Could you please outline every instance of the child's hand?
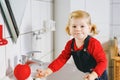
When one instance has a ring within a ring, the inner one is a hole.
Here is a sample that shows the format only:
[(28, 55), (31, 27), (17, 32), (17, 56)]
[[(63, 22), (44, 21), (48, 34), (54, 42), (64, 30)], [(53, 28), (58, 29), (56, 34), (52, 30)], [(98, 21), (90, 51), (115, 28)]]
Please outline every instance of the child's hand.
[(47, 77), (45, 76), (46, 74), (45, 70), (37, 69), (37, 75), (36, 73), (35, 77), (40, 78)]
[(37, 69), (37, 72), (36, 77), (39, 78), (44, 78), (51, 74), (52, 72), (52, 70), (48, 68), (49, 69), (44, 70), (40, 69)]
[(98, 76), (96, 72), (92, 72), (91, 74), (87, 74), (84, 78), (84, 80), (96, 80), (94, 79), (98, 78)]

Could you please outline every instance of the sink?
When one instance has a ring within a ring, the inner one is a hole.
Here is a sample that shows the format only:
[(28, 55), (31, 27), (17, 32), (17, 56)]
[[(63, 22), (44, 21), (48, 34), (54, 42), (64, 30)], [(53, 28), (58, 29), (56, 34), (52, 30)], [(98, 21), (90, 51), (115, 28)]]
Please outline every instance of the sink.
[[(49, 64), (49, 63), (38, 64), (36, 63), (31, 63), (33, 64), (29, 64), (29, 65), (31, 69), (31, 73), (30, 77), (36, 80), (46, 80), (46, 78), (41, 78), (43, 79), (37, 78), (35, 78), (36, 70), (39, 69), (46, 69)], [(29, 80), (29, 79), (28, 78), (28, 80)]]
[[(74, 64), (67, 64), (69, 63), (66, 64), (58, 71), (52, 74), (45, 78), (41, 79), (35, 79), (38, 80), (85, 80), (83, 78), (85, 74), (86, 76), (86, 74), (78, 70)], [(36, 64), (32, 63), (34, 64), (30, 64), (31, 72), (31, 76), (33, 79), (36, 73), (36, 69), (43, 69), (48, 68), (46, 67), (50, 64), (48, 63), (43, 63), (42, 65)]]

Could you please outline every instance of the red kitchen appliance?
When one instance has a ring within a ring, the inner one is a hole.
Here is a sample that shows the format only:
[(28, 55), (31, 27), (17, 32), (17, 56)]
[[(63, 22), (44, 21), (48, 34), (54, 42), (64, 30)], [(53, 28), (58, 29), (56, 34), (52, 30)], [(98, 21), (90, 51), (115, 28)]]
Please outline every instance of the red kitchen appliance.
[(3, 27), (0, 23), (0, 46), (6, 45), (8, 42), (6, 39), (3, 39)]

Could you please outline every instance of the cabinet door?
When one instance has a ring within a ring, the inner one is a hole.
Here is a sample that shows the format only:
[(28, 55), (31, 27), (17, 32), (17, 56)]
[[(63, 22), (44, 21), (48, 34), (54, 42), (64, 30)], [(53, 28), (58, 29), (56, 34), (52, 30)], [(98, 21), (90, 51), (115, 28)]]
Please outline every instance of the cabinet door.
[(39, 30), (43, 28), (44, 26), (43, 22), (45, 22), (43, 21), (47, 19), (47, 5), (45, 1), (41, 1), (37, 0), (33, 1), (35, 0), (32, 0), (32, 31)]
[(114, 61), (114, 80), (120, 80), (120, 61)]

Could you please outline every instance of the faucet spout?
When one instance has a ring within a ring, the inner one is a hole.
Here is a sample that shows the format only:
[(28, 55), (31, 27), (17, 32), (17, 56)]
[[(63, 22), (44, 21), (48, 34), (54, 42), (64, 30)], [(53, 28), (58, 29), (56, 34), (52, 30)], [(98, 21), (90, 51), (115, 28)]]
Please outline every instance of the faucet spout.
[(27, 52), (27, 54), (37, 53), (41, 53), (41, 51), (29, 51), (31, 52)]
[(34, 54), (39, 53), (43, 53), (40, 51), (29, 51), (31, 52), (27, 52), (26, 55), (22, 55), (22, 63), (24, 64), (28, 64), (28, 65), (33, 63), (42, 64), (43, 64), (43, 62), (39, 60), (34, 58)]

